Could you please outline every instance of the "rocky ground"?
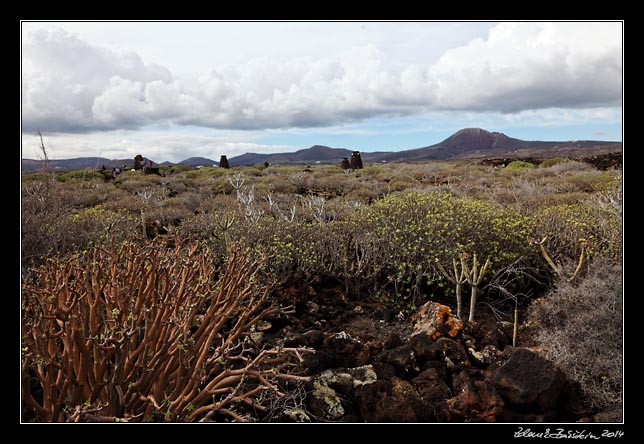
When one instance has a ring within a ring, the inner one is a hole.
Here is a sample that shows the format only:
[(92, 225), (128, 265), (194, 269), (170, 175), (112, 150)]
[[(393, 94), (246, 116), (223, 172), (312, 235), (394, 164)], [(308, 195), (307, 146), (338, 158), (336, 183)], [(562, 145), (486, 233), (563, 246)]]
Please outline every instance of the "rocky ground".
[(348, 299), (341, 290), (326, 289), (322, 292), (302, 283), (279, 289), (277, 296), (281, 302), (295, 306), (295, 313), (271, 318), (259, 338), (260, 342), (312, 348), (316, 352), (304, 354), (304, 365), (311, 381), (299, 387), (290, 386), (291, 400), (275, 406), (268, 420), (286, 422), (606, 422), (621, 421), (621, 409), (597, 413), (586, 408), (575, 384), (550, 362), (541, 357), (527, 335), (520, 336), (517, 348), (512, 347), (513, 323), (498, 320), (481, 307), (478, 321), (467, 325), (454, 317), (448, 305), (430, 301), (408, 318), (381, 303)]

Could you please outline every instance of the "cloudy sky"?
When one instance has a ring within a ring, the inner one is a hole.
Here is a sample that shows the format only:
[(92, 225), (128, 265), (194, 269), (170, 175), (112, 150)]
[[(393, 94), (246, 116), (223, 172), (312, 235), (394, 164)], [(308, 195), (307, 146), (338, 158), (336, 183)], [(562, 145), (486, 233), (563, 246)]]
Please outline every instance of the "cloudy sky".
[(93, 156), (128, 159), (139, 153), (156, 161), (179, 161), (196, 155), (218, 160), (221, 153), (232, 157), (248, 152), (288, 152), (318, 144), (366, 151), (410, 149), (435, 144), (461, 128), (478, 127), (528, 140), (622, 140), (623, 24), (619, 22), (129, 22), (22, 22), (22, 110), (22, 158), (38, 158), (36, 131), (41, 130), (51, 159)]

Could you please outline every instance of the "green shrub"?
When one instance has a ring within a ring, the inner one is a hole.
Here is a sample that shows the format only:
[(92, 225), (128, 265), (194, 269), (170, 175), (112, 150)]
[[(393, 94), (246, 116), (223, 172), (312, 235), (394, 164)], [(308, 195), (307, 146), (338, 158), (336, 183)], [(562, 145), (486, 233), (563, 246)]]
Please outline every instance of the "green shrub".
[(74, 182), (85, 181), (105, 180), (103, 174), (98, 171), (78, 170), (57, 174), (57, 180), (64, 183), (70, 181)]
[(160, 172), (164, 173), (166, 175), (175, 175), (181, 173), (182, 173), (193, 170), (194, 168), (190, 166), (186, 165), (173, 165), (171, 166), (166, 166), (160, 167)]
[(388, 269), (394, 284), (412, 289), (412, 295), (416, 295), (423, 278), (431, 279), (436, 259), (444, 263), (449, 263), (463, 253), (472, 254), (476, 252), (483, 261), (489, 256), (491, 275), (521, 258), (533, 255), (529, 250), (528, 241), (534, 231), (529, 219), (512, 210), (489, 203), (469, 198), (460, 198), (443, 191), (435, 191), (428, 193), (414, 192), (385, 198), (357, 213), (354, 222), (360, 229), (372, 234), (380, 246), (384, 268)]
[(552, 157), (554, 158), (549, 158), (542, 161), (539, 166), (541, 168), (548, 168), (558, 164), (564, 163), (570, 161), (570, 159), (562, 157)]
[(533, 169), (537, 167), (533, 164), (528, 162), (517, 160), (511, 162), (505, 167), (508, 169), (513, 170), (524, 169), (524, 168)]
[(114, 240), (118, 243), (136, 238), (141, 236), (140, 219), (124, 211), (113, 211), (105, 209), (100, 206), (87, 208), (75, 213), (71, 214), (67, 224), (66, 231), (68, 236), (67, 241), (71, 244), (64, 249), (71, 251), (87, 249), (89, 245), (105, 245)]

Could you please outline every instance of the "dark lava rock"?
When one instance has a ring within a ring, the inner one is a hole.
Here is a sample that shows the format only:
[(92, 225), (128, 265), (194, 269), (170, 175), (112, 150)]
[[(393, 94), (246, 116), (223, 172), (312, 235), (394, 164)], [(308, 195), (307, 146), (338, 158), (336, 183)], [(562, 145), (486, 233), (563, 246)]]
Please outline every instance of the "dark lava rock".
[(489, 376), (489, 380), (497, 389), (505, 401), (511, 404), (535, 407), (542, 412), (555, 409), (565, 381), (565, 375), (550, 362), (529, 349), (523, 348), (515, 348), (512, 354), (506, 363), (492, 372)]
[(321, 346), (324, 339), (324, 335), (322, 331), (315, 329), (308, 331), (304, 333), (296, 333), (291, 337), (284, 341), (284, 346), (289, 347), (304, 347), (302, 346), (317, 348)]
[(337, 362), (334, 356), (330, 353), (324, 350), (316, 350), (315, 353), (306, 353), (302, 354), (303, 362), (303, 366), (308, 369), (309, 373), (313, 374), (318, 373), (329, 368), (335, 367)]
[(373, 383), (358, 387), (355, 392), (356, 403), (362, 416), (366, 422), (389, 422), (400, 423), (423, 422), (431, 420), (429, 416), (431, 412), (410, 383), (395, 377), (390, 380), (379, 380)]
[(397, 374), (401, 376), (405, 376), (413, 372), (418, 371), (418, 366), (416, 362), (413, 349), (408, 343), (403, 345), (389, 350), (385, 350), (380, 356), (380, 360), (385, 363), (390, 364), (395, 368)]
[(430, 369), (434, 369), (437, 373), (438, 377), (446, 382), (448, 379), (448, 375), (449, 373), (447, 369), (447, 364), (444, 358), (438, 358), (440, 359), (426, 361), (420, 370), (424, 371)]
[(511, 338), (508, 338), (502, 330), (498, 328), (494, 328), (489, 330), (485, 332), (480, 341), (480, 345), (483, 346), (490, 345), (496, 348), (501, 350), (511, 343)]
[(343, 331), (325, 339), (323, 345), (324, 349), (335, 357), (336, 364), (335, 367), (355, 367), (366, 364), (370, 361), (371, 353), (368, 347), (357, 339), (353, 338)]
[(473, 378), (467, 370), (463, 370), (453, 378), (454, 393), (457, 395), (447, 402), (449, 410), (450, 421), (455, 422), (496, 422), (503, 413), (504, 409), (504, 404), (503, 400), (496, 390), (495, 387), (486, 380), (478, 381)]
[(440, 347), (436, 343), (431, 337), (424, 333), (420, 333), (413, 335), (410, 339), (410, 344), (414, 352), (417, 362), (420, 366), (424, 365), (426, 361), (437, 359), (441, 351)]
[(457, 341), (447, 338), (439, 338), (436, 343), (439, 348), (445, 356), (448, 368), (453, 367), (452, 371), (459, 371), (465, 368), (469, 368), (471, 365), (467, 352), (464, 346)]
[(378, 379), (390, 379), (395, 376), (395, 369), (393, 365), (385, 363), (379, 362), (374, 362), (372, 365), (377, 375)]
[(390, 349), (398, 347), (404, 344), (402, 340), (399, 335), (395, 332), (391, 332), (387, 337), (384, 343), (384, 348), (386, 349)]
[(416, 377), (411, 380), (414, 386), (423, 400), (433, 403), (445, 401), (453, 396), (451, 391), (445, 382), (440, 376), (436, 368), (428, 368), (422, 372)]

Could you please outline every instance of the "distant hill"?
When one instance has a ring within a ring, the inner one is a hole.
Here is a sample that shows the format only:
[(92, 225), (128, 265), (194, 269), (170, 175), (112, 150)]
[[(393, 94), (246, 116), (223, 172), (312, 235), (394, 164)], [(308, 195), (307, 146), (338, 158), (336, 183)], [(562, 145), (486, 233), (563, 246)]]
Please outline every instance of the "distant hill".
[[(498, 132), (491, 132), (478, 128), (467, 128), (459, 131), (439, 143), (425, 147), (394, 152), (361, 152), (364, 162), (400, 161), (407, 162), (433, 160), (441, 160), (474, 157), (530, 155), (553, 156), (576, 156), (621, 151), (622, 142), (590, 141), (565, 141), (559, 142), (529, 141), (513, 138)], [(339, 163), (343, 157), (350, 157), (353, 150), (315, 145), (310, 148), (290, 153), (260, 154), (247, 153), (230, 159), (231, 166), (238, 165), (249, 165), (267, 162), (274, 164), (303, 163), (312, 163), (318, 161), (322, 163)]]
[(381, 155), (376, 160), (400, 161), (441, 160), (459, 158), (494, 156), (506, 156), (519, 153), (545, 156), (549, 154), (544, 151), (557, 151), (555, 155), (578, 154), (583, 150), (622, 151), (622, 142), (590, 141), (563, 141), (559, 142), (527, 141), (509, 137), (502, 133), (496, 132), (491, 132), (478, 128), (467, 128), (459, 131), (437, 144), (425, 147)]
[[(360, 152), (364, 162), (400, 161), (405, 162), (454, 159), (462, 158), (534, 156), (539, 157), (570, 156), (575, 157), (622, 151), (622, 142), (584, 140), (555, 142), (537, 141), (526, 141), (510, 137), (500, 132), (491, 132), (478, 128), (465, 128), (436, 144), (419, 148), (393, 152)], [(228, 159), (231, 166), (254, 165), (267, 162), (271, 164), (297, 164), (326, 163), (339, 164), (344, 157), (350, 158), (352, 149), (315, 145), (311, 147), (292, 152), (266, 154), (248, 153)], [(133, 166), (133, 159), (110, 160), (98, 157), (52, 160), (51, 166), (58, 171), (90, 168)], [(216, 161), (201, 157), (193, 157), (179, 162), (180, 165), (197, 166), (219, 165)], [(22, 158), (22, 172), (38, 171), (41, 167), (41, 161)], [(174, 165), (170, 162), (164, 162), (160, 165)]]
[[(107, 170), (117, 167), (121, 168), (125, 167), (130, 169), (134, 164), (134, 159), (110, 159), (99, 157), (86, 157), (84, 158), (76, 158), (68, 159), (50, 160), (50, 167), (55, 171), (66, 171), (84, 169), (101, 169), (104, 165)], [(34, 172), (42, 169), (44, 161), (29, 159), (21, 159), (22, 173)], [(145, 164), (149, 165), (150, 159), (144, 157)], [(151, 161), (154, 166), (158, 165), (155, 161)]]
[(254, 153), (248, 153), (238, 156), (230, 158), (229, 162), (231, 166), (261, 164), (267, 162), (271, 164), (306, 163), (313, 163), (318, 161), (322, 163), (340, 163), (343, 157), (350, 157), (352, 153), (351, 150), (343, 148), (334, 148), (318, 145), (308, 148), (289, 153), (260, 154)]

